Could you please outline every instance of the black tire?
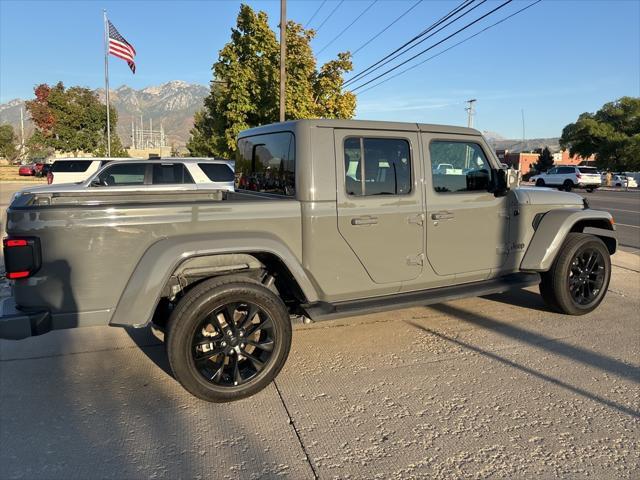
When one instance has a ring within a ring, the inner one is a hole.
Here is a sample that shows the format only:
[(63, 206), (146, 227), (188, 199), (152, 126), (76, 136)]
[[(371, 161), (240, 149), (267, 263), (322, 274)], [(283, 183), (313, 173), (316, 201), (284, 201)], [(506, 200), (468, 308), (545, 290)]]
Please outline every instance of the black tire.
[(539, 187), (543, 187), (545, 186), (545, 182), (544, 180), (539, 178), (539, 179), (536, 180), (535, 186)]
[(565, 180), (562, 187), (566, 192), (571, 192), (571, 191), (574, 187), (574, 183), (570, 180)]
[(212, 402), (226, 402), (238, 400), (255, 394), (267, 386), (281, 370), (289, 354), (292, 334), (290, 317), (284, 303), (275, 293), (256, 281), (245, 277), (235, 276), (211, 279), (197, 285), (182, 298), (173, 311), (168, 323), (166, 345), (169, 362), (175, 377), (185, 389), (198, 398)]
[(594, 191), (594, 188), (586, 188), (586, 192), (591, 193)]
[(606, 294), (610, 279), (611, 271), (611, 265), (609, 251), (601, 239), (593, 235), (578, 233), (569, 233), (550, 270), (541, 274), (540, 292), (547, 305), (556, 311), (571, 315), (582, 315), (593, 311), (601, 302)]

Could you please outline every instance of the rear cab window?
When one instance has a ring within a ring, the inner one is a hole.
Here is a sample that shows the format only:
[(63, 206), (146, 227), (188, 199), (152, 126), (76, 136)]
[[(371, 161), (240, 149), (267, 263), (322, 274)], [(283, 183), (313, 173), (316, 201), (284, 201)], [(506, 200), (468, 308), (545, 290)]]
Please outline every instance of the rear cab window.
[(276, 132), (245, 137), (238, 140), (238, 147), (236, 155), (236, 172), (238, 176), (238, 189), (268, 193), (286, 196), (295, 196), (295, 139), (292, 132)]
[(198, 166), (209, 179), (210, 181), (215, 182), (233, 182), (235, 179), (235, 175), (232, 169), (229, 165), (222, 163), (198, 163)]
[(596, 174), (598, 173), (596, 168), (594, 167), (578, 167), (578, 169), (580, 173), (589, 174)]
[(58, 160), (53, 163), (51, 171), (55, 173), (80, 173), (84, 172), (88, 170), (93, 161), (91, 160)]

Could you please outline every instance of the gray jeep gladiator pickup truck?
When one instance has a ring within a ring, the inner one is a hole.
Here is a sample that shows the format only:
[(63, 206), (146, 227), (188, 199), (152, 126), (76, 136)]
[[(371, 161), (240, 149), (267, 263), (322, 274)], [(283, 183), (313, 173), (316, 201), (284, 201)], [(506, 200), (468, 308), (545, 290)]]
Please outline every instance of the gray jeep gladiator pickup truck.
[(331, 120), (300, 120), (252, 128), (239, 134), (236, 163), (239, 191), (235, 193), (72, 192), (28, 189), (15, 196), (7, 212), (7, 237), (3, 242), (7, 277), (13, 281), (13, 295), (3, 302), (0, 337), (17, 339), (63, 328), (100, 325), (143, 327), (152, 323), (164, 329), (168, 358), (176, 379), (192, 394), (209, 401), (221, 402), (239, 399), (260, 391), (278, 374), (288, 355), (292, 337), (291, 320), (316, 321), (488, 294), (538, 284), (543, 298), (552, 309), (576, 316), (596, 309), (606, 293), (611, 273), (610, 255), (618, 248), (610, 213), (592, 210), (579, 195), (538, 188), (517, 188), (514, 173), (503, 169), (478, 130), (426, 124)]

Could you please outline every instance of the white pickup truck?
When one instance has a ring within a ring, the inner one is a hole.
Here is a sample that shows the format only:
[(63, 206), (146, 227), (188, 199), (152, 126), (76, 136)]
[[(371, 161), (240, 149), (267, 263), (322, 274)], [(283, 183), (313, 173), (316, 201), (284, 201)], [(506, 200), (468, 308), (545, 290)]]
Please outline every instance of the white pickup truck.
[(545, 172), (534, 176), (530, 179), (536, 186), (541, 187), (547, 186), (556, 187), (560, 190), (570, 191), (575, 188), (583, 188), (590, 192), (601, 186), (601, 178), (595, 167), (575, 166), (556, 166)]

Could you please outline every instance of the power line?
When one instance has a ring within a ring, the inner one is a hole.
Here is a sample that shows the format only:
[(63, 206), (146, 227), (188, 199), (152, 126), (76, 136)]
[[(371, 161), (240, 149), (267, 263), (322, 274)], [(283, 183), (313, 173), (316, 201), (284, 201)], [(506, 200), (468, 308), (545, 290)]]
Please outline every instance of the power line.
[(444, 16), (435, 22), (430, 26), (388, 54), (384, 57), (349, 79), (343, 82), (342, 86), (345, 86), (357, 80), (363, 76), (369, 71), (393, 55), (402, 50), (415, 41), (426, 34), (446, 20), (477, 0), (465, 0), (462, 4), (452, 10)]
[(451, 38), (470, 27), (481, 20), (504, 7), (514, 0), (508, 0), (497, 7), (488, 12), (441, 40), (400, 63), (378, 75), (372, 79), (352, 89), (351, 93), (371, 83), (420, 56)]
[(352, 52), (353, 56), (365, 47), (396, 23), (421, 3), (425, 0), (417, 0), (410, 8), (406, 10), (399, 16), (382, 30), (366, 41), (360, 46)]
[(306, 21), (305, 28), (308, 27), (313, 20), (325, 4), (327, 1), (328, 0), (323, 0), (319, 7), (317, 8), (309, 20), (307, 22)]
[(337, 10), (344, 2), (344, 0), (341, 0), (337, 5), (321, 23), (315, 31), (317, 33), (324, 25), (329, 19)]
[(373, 7), (378, 0), (373, 0), (354, 20), (337, 35), (331, 40), (321, 49), (315, 54), (318, 55), (328, 48), (332, 44), (350, 28), (354, 24), (369, 10)]
[(477, 32), (452, 45), (438, 53), (395, 74), (361, 91), (360, 95), (399, 76), (424, 64), (431, 60), (436, 58), (450, 50), (476, 37), (486, 31), (500, 24), (522, 12), (541, 2), (543, 0), (537, 0), (525, 7), (492, 24)]

